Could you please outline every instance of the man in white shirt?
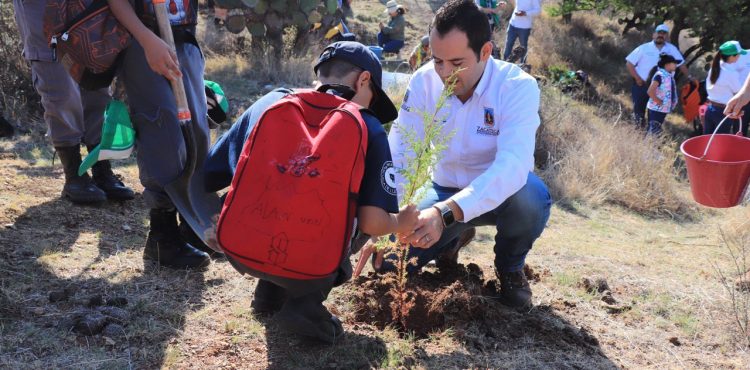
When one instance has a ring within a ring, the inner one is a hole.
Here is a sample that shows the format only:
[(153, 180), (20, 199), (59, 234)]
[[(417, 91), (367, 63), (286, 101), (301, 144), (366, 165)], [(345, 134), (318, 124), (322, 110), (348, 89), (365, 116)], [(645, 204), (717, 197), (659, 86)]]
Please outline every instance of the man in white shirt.
[(644, 127), (646, 122), (645, 117), (645, 112), (649, 97), (647, 92), (648, 88), (647, 79), (652, 68), (657, 65), (660, 53), (665, 53), (669, 54), (679, 61), (678, 67), (682, 73), (692, 79), (684, 62), (684, 57), (676, 46), (666, 41), (669, 36), (669, 30), (668, 26), (664, 24), (659, 24), (652, 35), (653, 41), (642, 44), (632, 51), (626, 58), (626, 67), (630, 75), (633, 79), (633, 84), (631, 90), (634, 114), (634, 120), (639, 127)]
[(540, 0), (516, 0), (516, 5), (509, 23), (503, 57), (507, 61), (511, 54), (516, 39), (520, 39), (520, 45), (524, 50), (520, 60), (523, 61), (528, 50), (528, 40), (532, 29), (533, 18), (541, 13), (541, 9)]
[[(433, 112), (443, 89), (443, 82), (457, 69), (461, 69), (454, 91), (437, 117), (445, 116), (444, 134), (453, 133), (440, 160), (432, 169), (433, 183), (427, 189), (420, 207), (420, 217), (414, 232), (404, 238), (411, 244), (410, 256), (417, 257), (417, 265), (410, 270), (417, 270), (432, 260), (447, 254), (455, 256), (462, 245), (458, 243), (459, 235), (477, 226), (490, 225), (496, 226), (494, 266), (501, 283), (501, 296), (497, 299), (514, 308), (528, 308), (531, 304), (531, 289), (522, 271), (527, 253), (544, 229), (550, 213), (551, 198), (544, 183), (533, 173), (535, 136), (540, 120), (538, 113), (540, 95), (536, 80), (515, 65), (491, 58), (490, 30), (484, 15), (471, 0), (450, 0), (436, 12), (430, 36), (434, 59), (413, 75), (397, 121), (388, 134), (395, 168), (403, 168), (414, 156), (405, 139), (405, 131), (421, 135), (423, 122), (420, 112)], [(395, 177), (399, 195), (403, 194), (404, 178), (400, 174)]]

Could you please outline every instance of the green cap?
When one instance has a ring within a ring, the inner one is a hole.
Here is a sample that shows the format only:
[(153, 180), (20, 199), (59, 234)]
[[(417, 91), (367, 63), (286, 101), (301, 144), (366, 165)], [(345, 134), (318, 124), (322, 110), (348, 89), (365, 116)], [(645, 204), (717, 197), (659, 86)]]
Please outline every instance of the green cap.
[(205, 86), (209, 88), (216, 94), (219, 106), (226, 113), (229, 109), (229, 104), (224, 92), (220, 85), (214, 81), (204, 80)]
[(107, 106), (104, 114), (105, 118), (102, 127), (102, 132), (100, 144), (93, 149), (85, 158), (79, 168), (78, 172), (79, 176), (82, 175), (97, 162), (101, 160), (114, 159), (123, 159), (128, 158), (133, 150), (135, 139), (135, 133), (128, 112), (127, 106), (122, 102), (118, 100), (112, 100)]
[(719, 50), (723, 55), (728, 56), (732, 56), (740, 54), (744, 55), (747, 54), (747, 51), (741, 48), (739, 41), (727, 41), (720, 46)]

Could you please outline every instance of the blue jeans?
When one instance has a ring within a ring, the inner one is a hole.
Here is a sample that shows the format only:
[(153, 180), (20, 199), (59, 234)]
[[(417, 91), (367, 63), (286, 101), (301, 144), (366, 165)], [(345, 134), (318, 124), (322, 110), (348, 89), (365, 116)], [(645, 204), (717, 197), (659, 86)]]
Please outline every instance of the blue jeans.
[(645, 116), (646, 109), (649, 98), (648, 93), (648, 87), (645, 83), (643, 86), (638, 86), (634, 81), (631, 88), (631, 94), (633, 105), (633, 110), (634, 120), (637, 126), (641, 128), (645, 126), (646, 123)]
[[(442, 252), (453, 247), (461, 233), (471, 228), (492, 225), (496, 226), (495, 243), (494, 248), (495, 256), (494, 265), (498, 271), (507, 272), (519, 271), (523, 268), (526, 256), (535, 241), (542, 233), (549, 217), (552, 200), (545, 184), (534, 173), (529, 173), (526, 185), (495, 209), (467, 222), (457, 222), (444, 230), (438, 242), (428, 249), (409, 247), (409, 258), (417, 257), (417, 264), (409, 266), (409, 273), (416, 272)], [(448, 199), (461, 189), (443, 187), (434, 183), (426, 189), (425, 197), (419, 205), (420, 210), (429, 208), (436, 203)], [(385, 261), (382, 269), (389, 270), (394, 268), (392, 264)]]
[[(711, 135), (721, 121), (724, 119), (723, 108), (718, 108), (712, 105), (709, 105), (705, 115), (704, 135), (705, 134)], [(738, 132), (739, 128), (739, 121), (737, 120), (728, 119), (727, 121), (723, 123), (717, 133), (722, 134), (734, 134)]]
[(404, 45), (404, 40), (396, 40), (392, 39), (387, 35), (380, 32), (377, 35), (378, 45), (382, 47), (384, 52), (394, 53), (398, 53)]
[(656, 135), (660, 134), (662, 131), (662, 125), (668, 113), (655, 111), (648, 108), (648, 125), (647, 134), (651, 134)]
[(528, 40), (530, 35), (531, 29), (527, 29), (519, 28), (509, 25), (506, 39), (503, 60), (507, 60), (511, 54), (513, 47), (515, 43), (516, 39), (520, 39), (520, 44), (525, 50), (519, 62), (523, 60), (528, 50)]

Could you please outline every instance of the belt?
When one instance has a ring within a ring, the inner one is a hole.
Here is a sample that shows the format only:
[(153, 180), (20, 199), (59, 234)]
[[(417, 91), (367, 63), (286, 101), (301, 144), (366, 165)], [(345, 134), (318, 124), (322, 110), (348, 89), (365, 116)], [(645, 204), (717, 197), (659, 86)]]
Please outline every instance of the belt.
[(723, 109), (727, 106), (724, 104), (719, 103), (709, 100), (708, 99), (708, 104), (715, 107), (721, 109)]

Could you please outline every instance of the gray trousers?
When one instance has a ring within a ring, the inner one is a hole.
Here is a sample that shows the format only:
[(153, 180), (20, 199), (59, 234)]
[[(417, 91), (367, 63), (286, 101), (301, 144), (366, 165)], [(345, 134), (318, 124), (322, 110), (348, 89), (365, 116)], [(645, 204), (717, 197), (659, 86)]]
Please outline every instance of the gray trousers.
[(31, 64), (33, 84), (41, 99), (50, 140), (54, 146), (70, 146), (82, 144), (93, 146), (100, 142), (103, 113), (110, 98), (108, 89), (92, 91), (81, 90), (60, 64), (53, 61), (51, 51), (44, 36), (42, 19), (46, 0), (14, 0), (15, 16), (21, 38), (24, 44), (24, 56)]
[(31, 61), (32, 77), (35, 89), (41, 97), (41, 102), (44, 109), (44, 119), (47, 125), (49, 139), (55, 147), (72, 146), (82, 144), (90, 146), (98, 145), (100, 140), (105, 108), (110, 100), (109, 88), (92, 91), (80, 89), (61, 64), (56, 62), (38, 61)]
[[(141, 183), (144, 187), (144, 197), (147, 205), (151, 208), (172, 208), (174, 205), (164, 190), (164, 186), (177, 178), (184, 168), (186, 160), (186, 148), (178, 119), (175, 98), (168, 80), (154, 72), (147, 63), (143, 47), (134, 39), (132, 44), (125, 52), (118, 76), (125, 86), (132, 119), (136, 132), (137, 161)], [(176, 49), (192, 119), (196, 140), (206, 140), (205, 148), (209, 147), (210, 138), (207, 120), (207, 108), (203, 80), (204, 60), (200, 50), (195, 44), (185, 42), (176, 44)], [(207, 153), (198, 153), (199, 157), (205, 158)]]

